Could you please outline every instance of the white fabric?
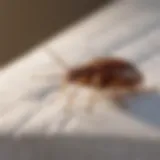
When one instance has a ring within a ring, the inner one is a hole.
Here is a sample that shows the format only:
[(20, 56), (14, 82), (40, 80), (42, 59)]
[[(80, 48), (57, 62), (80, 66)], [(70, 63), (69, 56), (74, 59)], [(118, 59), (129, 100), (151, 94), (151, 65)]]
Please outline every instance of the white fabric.
[[(131, 98), (129, 102), (130, 109), (130, 113), (126, 113), (122, 111), (117, 110), (114, 104), (106, 101), (99, 95), (101, 99), (97, 98), (94, 107), (95, 111), (91, 115), (85, 110), (88, 102), (88, 97), (92, 92), (89, 93), (82, 89), (78, 88), (76, 90), (78, 94), (74, 100), (74, 104), (68, 108), (67, 112), (64, 110), (65, 102), (71, 91), (59, 95), (59, 86), (63, 77), (51, 77), (56, 72), (65, 72), (61, 65), (57, 64), (54, 59), (53, 52), (62, 57), (71, 67), (80, 64), (89, 59), (98, 56), (114, 56), (123, 57), (133, 61), (143, 72), (146, 78), (146, 84), (151, 85), (158, 86), (160, 81), (159, 71), (160, 63), (160, 56), (159, 52), (160, 48), (159, 40), (160, 34), (160, 18), (159, 3), (146, 7), (144, 1), (139, 1), (139, 5), (133, 1), (118, 1), (108, 8), (105, 6), (77, 24), (57, 36), (50, 39), (36, 48), (32, 49), (29, 54), (1, 71), (0, 86), (0, 133), (10, 133), (14, 135), (18, 135), (34, 133), (39, 134), (52, 135), (57, 132), (73, 134), (80, 133), (99, 133), (109, 135), (136, 137), (146, 137), (158, 138), (160, 135), (160, 122), (159, 109), (160, 103), (158, 94), (144, 97)], [(49, 47), (53, 50), (52, 54), (48, 48)]]

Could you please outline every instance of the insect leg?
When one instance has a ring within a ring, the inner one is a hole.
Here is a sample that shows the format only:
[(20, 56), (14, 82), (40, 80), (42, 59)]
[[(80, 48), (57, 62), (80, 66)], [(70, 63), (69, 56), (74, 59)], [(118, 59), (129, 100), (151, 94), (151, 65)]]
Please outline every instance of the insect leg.
[(141, 88), (140, 91), (142, 93), (146, 93), (159, 92), (160, 91), (158, 87), (148, 87), (144, 88)]
[(155, 93), (159, 92), (159, 89), (156, 87), (141, 87), (141, 86), (137, 88), (130, 88), (129, 91), (128, 95), (132, 95), (136, 96), (140, 94), (147, 93)]
[(94, 91), (92, 92), (91, 93), (88, 100), (87, 111), (88, 113), (92, 113), (93, 109), (94, 106), (97, 99), (96, 94), (96, 92)]
[(93, 107), (95, 103), (95, 102), (97, 99), (96, 94), (95, 87), (97, 87), (100, 82), (100, 76), (96, 75), (95, 75), (93, 79), (92, 84), (94, 86), (93, 91), (91, 94), (89, 99), (87, 109), (88, 107), (88, 112), (92, 113), (91, 112), (93, 111)]
[(116, 94), (116, 93), (112, 96), (112, 100), (116, 103), (114, 104), (117, 104), (119, 108), (124, 109), (128, 109), (129, 108), (128, 105), (123, 102), (123, 96), (126, 96), (123, 94)]
[(48, 82), (53, 82), (55, 80), (64, 78), (63, 77), (63, 73), (56, 73), (52, 74), (49, 74), (45, 75), (47, 74), (42, 74), (32, 75), (31, 78), (39, 81), (40, 80), (44, 80)]
[(77, 97), (76, 91), (78, 90), (74, 89), (71, 93), (70, 95), (69, 93), (69, 95), (66, 102), (65, 106), (65, 110), (68, 111), (68, 108), (71, 108), (75, 99), (76, 95)]
[(67, 89), (68, 85), (68, 84), (65, 80), (63, 81), (62, 82), (60, 86), (60, 91), (63, 92)]

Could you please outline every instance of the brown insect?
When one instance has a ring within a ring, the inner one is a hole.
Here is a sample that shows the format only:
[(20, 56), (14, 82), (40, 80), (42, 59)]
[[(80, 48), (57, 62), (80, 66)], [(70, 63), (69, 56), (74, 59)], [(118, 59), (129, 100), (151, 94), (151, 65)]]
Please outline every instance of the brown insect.
[[(59, 64), (63, 65), (67, 69), (64, 80), (66, 85), (67, 84), (75, 84), (80, 86), (85, 87), (91, 88), (95, 90), (95, 94), (97, 92), (103, 92), (103, 94), (107, 91), (111, 93), (109, 98), (113, 98), (116, 102), (120, 102), (121, 97), (125, 94), (128, 93), (135, 93), (143, 90), (143, 84), (144, 78), (142, 74), (137, 68), (137, 67), (132, 64), (126, 60), (118, 58), (114, 58), (108, 57), (104, 58), (104, 57), (94, 59), (90, 61), (85, 64), (77, 66), (74, 68), (68, 68), (68, 66), (64, 60), (57, 55), (53, 54)], [(91, 99), (89, 101), (89, 105), (87, 106), (91, 106), (96, 98), (94, 95), (91, 95)], [(75, 93), (73, 93), (71, 97), (69, 98), (70, 106), (74, 99)]]

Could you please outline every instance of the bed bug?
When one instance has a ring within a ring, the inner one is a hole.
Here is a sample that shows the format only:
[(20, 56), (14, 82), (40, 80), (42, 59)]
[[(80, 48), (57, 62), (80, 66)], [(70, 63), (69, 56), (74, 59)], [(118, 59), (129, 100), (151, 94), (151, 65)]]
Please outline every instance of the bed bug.
[[(52, 54), (58, 63), (59, 64), (63, 65), (63, 66), (66, 70), (64, 78), (64, 83), (62, 84), (73, 84), (78, 85), (82, 87), (92, 88), (95, 92), (100, 92), (104, 95), (107, 90), (109, 94), (110, 92), (110, 98), (117, 102), (120, 102), (121, 97), (127, 93), (137, 93), (144, 90), (143, 86), (144, 78), (143, 74), (140, 71), (137, 67), (130, 62), (124, 59), (119, 58), (107, 57), (98, 57), (91, 60), (84, 64), (70, 68), (68, 64), (59, 56), (53, 53)], [(72, 96), (68, 99), (69, 103), (67, 106), (70, 106), (73, 102), (74, 98), (76, 94), (73, 92)], [(92, 106), (94, 103), (95, 98), (94, 93), (89, 100), (89, 105), (87, 106)]]

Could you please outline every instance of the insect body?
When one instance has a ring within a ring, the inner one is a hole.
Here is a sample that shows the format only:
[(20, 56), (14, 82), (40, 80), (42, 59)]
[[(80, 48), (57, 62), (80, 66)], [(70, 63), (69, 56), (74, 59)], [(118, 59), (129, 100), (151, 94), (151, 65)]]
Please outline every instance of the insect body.
[(99, 58), (99, 59), (92, 60), (92, 61), (84, 65), (78, 67), (74, 69), (69, 70), (66, 78), (69, 83), (74, 83), (94, 88), (101, 89), (115, 88), (124, 89), (124, 88), (128, 89), (136, 87), (142, 83), (143, 79), (143, 78), (140, 72), (137, 68), (127, 61), (121, 59), (115, 58), (102, 58), (104, 59)]
[[(64, 79), (67, 84), (75, 84), (80, 85), (80, 86), (94, 89), (96, 92), (107, 91), (111, 90), (114, 94), (110, 97), (117, 101), (123, 94), (123, 91), (127, 92), (134, 93), (141, 91), (143, 84), (144, 79), (142, 73), (137, 69), (138, 68), (126, 60), (118, 58), (113, 58), (109, 57), (103, 58), (97, 58), (93, 59), (87, 63), (79, 66), (77, 66), (74, 68), (69, 68), (68, 65), (58, 56), (54, 54), (53, 54), (56, 60), (60, 63), (65, 67), (66, 70), (67, 66), (68, 68), (66, 72), (65, 79)], [(68, 99), (69, 103), (67, 106), (69, 106), (72, 104), (76, 94), (73, 93), (71, 97)], [(90, 99), (89, 101), (89, 105), (87, 106), (92, 106), (93, 102), (96, 98), (94, 97), (97, 97), (93, 94)]]

